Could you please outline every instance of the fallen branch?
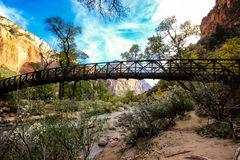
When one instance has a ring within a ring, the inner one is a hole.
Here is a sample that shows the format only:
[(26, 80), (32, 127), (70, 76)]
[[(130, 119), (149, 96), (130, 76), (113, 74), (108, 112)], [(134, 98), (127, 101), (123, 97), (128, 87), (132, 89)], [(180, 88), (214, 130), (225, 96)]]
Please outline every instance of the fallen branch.
[(180, 151), (178, 152), (170, 155), (164, 156), (168, 158), (171, 157), (178, 155), (188, 153), (192, 151)]
[(211, 160), (209, 158), (195, 155), (192, 155), (184, 157), (187, 159), (194, 160)]
[(233, 160), (238, 160), (240, 157), (240, 148), (237, 148), (235, 153), (234, 156)]
[(159, 154), (162, 154), (160, 151), (154, 150), (153, 151)]

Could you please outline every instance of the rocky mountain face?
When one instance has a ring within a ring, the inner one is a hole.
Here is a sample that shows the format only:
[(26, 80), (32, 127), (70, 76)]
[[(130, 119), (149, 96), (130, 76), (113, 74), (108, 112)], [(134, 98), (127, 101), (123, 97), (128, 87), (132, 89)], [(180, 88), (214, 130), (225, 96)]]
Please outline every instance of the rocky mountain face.
[(215, 32), (217, 26), (219, 25), (224, 28), (231, 28), (235, 26), (240, 26), (240, 0), (216, 0), (216, 4), (215, 6), (209, 13), (206, 17), (204, 17), (200, 26), (201, 34), (201, 38), (204, 38), (211, 35)]
[(123, 79), (120, 79), (116, 80), (107, 80), (110, 82), (110, 86), (109, 88), (111, 92), (118, 96), (124, 96), (126, 92), (130, 90), (135, 92), (135, 94), (139, 94), (143, 93), (148, 90), (152, 88), (145, 80), (127, 79), (129, 80)]
[(42, 61), (41, 57), (39, 53), (41, 52), (43, 53), (53, 49), (45, 42), (41, 39), (28, 31), (25, 30), (13, 22), (4, 17), (0, 16), (0, 66), (4, 66), (16, 72), (20, 72), (23, 68), (24, 67), (28, 67), (26, 63), (33, 62), (38, 63)]

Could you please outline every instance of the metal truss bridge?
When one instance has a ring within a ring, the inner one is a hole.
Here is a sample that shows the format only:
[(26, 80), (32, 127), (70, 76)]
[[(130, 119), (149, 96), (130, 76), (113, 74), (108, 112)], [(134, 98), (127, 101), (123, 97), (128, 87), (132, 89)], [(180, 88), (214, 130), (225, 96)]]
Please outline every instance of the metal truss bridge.
[(201, 80), (205, 77), (212, 77), (208, 79), (211, 81), (216, 80), (221, 80), (225, 81), (230, 79), (235, 80), (240, 80), (240, 59), (165, 59), (161, 60), (150, 60), (128, 61), (118, 61), (97, 63), (85, 64), (81, 64), (70, 66), (46, 69), (14, 76), (12, 77), (0, 80), (0, 94), (2, 94), (16, 90), (28, 87), (60, 82), (67, 81), (91, 80), (102, 79), (114, 79), (123, 78), (127, 79), (131, 78), (138, 79), (155, 79), (174, 80), (197, 81)]

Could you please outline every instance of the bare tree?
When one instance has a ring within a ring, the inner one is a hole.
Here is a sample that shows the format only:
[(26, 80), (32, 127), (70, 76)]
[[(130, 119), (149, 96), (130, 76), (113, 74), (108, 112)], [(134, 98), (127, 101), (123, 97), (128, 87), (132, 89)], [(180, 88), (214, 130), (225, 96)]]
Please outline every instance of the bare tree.
[(77, 0), (85, 6), (91, 11), (95, 10), (96, 11), (103, 17), (105, 18), (107, 17), (114, 18), (118, 18), (120, 19), (127, 16), (127, 13), (129, 9), (124, 5), (122, 0)]
[[(65, 66), (65, 67), (69, 66), (71, 62), (74, 62), (77, 55), (76, 49), (75, 38), (76, 35), (81, 33), (81, 29), (79, 26), (75, 26), (71, 23), (65, 22), (62, 18), (55, 16), (56, 17), (51, 17), (46, 19), (45, 21), (46, 25), (46, 29), (51, 32), (57, 37), (59, 42), (58, 45), (61, 50), (59, 56), (59, 61), (61, 66)], [(59, 84), (59, 99), (62, 99), (64, 96), (64, 84), (63, 82)]]
[(39, 54), (41, 58), (41, 60), (43, 64), (43, 69), (45, 69), (49, 67), (49, 66), (55, 62), (56, 62), (57, 55), (56, 51), (52, 50), (45, 52), (40, 52)]
[(75, 37), (76, 35), (81, 33), (81, 29), (79, 26), (75, 26), (71, 23), (65, 22), (62, 18), (55, 16), (56, 17), (51, 17), (46, 19), (45, 21), (46, 25), (46, 29), (51, 32), (56, 36), (57, 36), (59, 42), (58, 45), (61, 50), (60, 55), (60, 63), (62, 66), (64, 61), (67, 64), (65, 64), (66, 66), (70, 65), (71, 61), (71, 59), (70, 57), (76, 54), (76, 50)]
[(156, 29), (156, 31), (161, 38), (170, 40), (169, 41), (169, 45), (171, 49), (172, 52), (175, 52), (177, 57), (181, 58), (184, 50), (186, 46), (185, 45), (187, 41), (187, 37), (188, 38), (191, 36), (198, 35), (199, 33), (199, 26), (195, 25), (192, 25), (190, 21), (187, 21), (182, 24), (179, 25), (175, 16), (171, 16), (173, 17), (169, 17), (163, 20)]

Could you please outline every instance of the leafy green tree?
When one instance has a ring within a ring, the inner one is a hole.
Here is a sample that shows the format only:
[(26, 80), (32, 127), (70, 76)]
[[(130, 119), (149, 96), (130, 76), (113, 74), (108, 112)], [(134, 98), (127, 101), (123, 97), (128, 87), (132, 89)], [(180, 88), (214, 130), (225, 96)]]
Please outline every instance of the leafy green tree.
[(106, 81), (102, 80), (97, 80), (99, 81), (95, 81), (93, 88), (95, 92), (95, 98), (96, 96), (95, 100), (96, 99), (107, 101), (108, 100), (110, 96), (110, 92), (109, 92), (108, 88), (110, 84)]
[[(90, 80), (86, 81), (84, 80), (83, 80), (76, 82), (66, 83), (64, 87), (65, 87), (65, 97), (70, 99), (85, 100), (99, 100), (108, 101), (110, 94), (108, 90), (109, 83), (107, 81), (101, 80), (94, 81)], [(74, 96), (72, 91), (72, 89), (73, 91), (73, 87), (75, 87), (75, 91)], [(75, 84), (75, 86), (72, 85)]]
[(159, 34), (157, 35), (163, 38), (161, 39), (165, 39), (169, 40), (169, 44), (168, 44), (170, 48), (170, 52), (172, 52), (176, 53), (176, 57), (181, 58), (182, 58), (182, 54), (183, 54), (186, 47), (186, 44), (187, 40), (189, 37), (199, 35), (199, 26), (195, 25), (192, 25), (190, 21), (187, 21), (182, 24), (178, 25), (177, 20), (175, 16), (171, 16), (173, 17), (169, 17), (163, 20), (156, 29), (156, 32)]
[(221, 58), (225, 59), (238, 58), (240, 57), (240, 37), (233, 37), (235, 38), (228, 39), (220, 48), (215, 50), (216, 51), (211, 52), (209, 56), (211, 58)]
[[(72, 23), (66, 22), (61, 18), (56, 16), (55, 17), (51, 17), (46, 19), (45, 21), (46, 25), (46, 29), (54, 34), (57, 38), (59, 42), (58, 45), (60, 49), (61, 50), (58, 58), (61, 66), (68, 66), (72, 63), (76, 63), (76, 59), (79, 55), (81, 52), (76, 51), (75, 36), (81, 33), (81, 28), (78, 26), (74, 26)], [(62, 99), (64, 96), (64, 83), (60, 83), (59, 88), (59, 99)]]
[(135, 91), (131, 90), (128, 90), (128, 92), (127, 90), (123, 99), (124, 104), (125, 103), (128, 103), (134, 101), (135, 95)]
[(184, 58), (189, 59), (195, 59), (202, 58), (206, 58), (209, 52), (207, 50), (203, 45), (199, 44), (190, 44), (186, 49), (183, 55)]
[(66, 22), (61, 18), (56, 16), (55, 17), (51, 17), (46, 19), (45, 21), (46, 25), (46, 29), (51, 32), (56, 36), (59, 41), (58, 45), (61, 50), (59, 60), (60, 58), (60, 64), (62, 65), (66, 65), (66, 66), (70, 65), (72, 58), (72, 57), (76, 57), (77, 52), (76, 51), (75, 36), (81, 33), (81, 28), (78, 26), (74, 26), (72, 23)]
[(141, 49), (139, 45), (135, 44), (128, 50), (130, 51), (126, 52), (125, 52), (121, 54), (122, 59), (129, 61), (132, 60), (140, 60), (143, 56), (141, 52)]
[(167, 57), (167, 53), (169, 52), (169, 48), (164, 42), (162, 37), (160, 36), (153, 36), (149, 38), (148, 39), (148, 43), (146, 48), (145, 49), (144, 56), (143, 54), (144, 59), (162, 59)]
[(46, 85), (38, 86), (26, 88), (19, 91), (16, 91), (12, 93), (16, 96), (14, 97), (18, 97), (22, 99), (40, 100), (47, 100), (54, 99), (55, 97), (55, 96), (54, 92), (56, 87), (56, 84), (48, 84)]

